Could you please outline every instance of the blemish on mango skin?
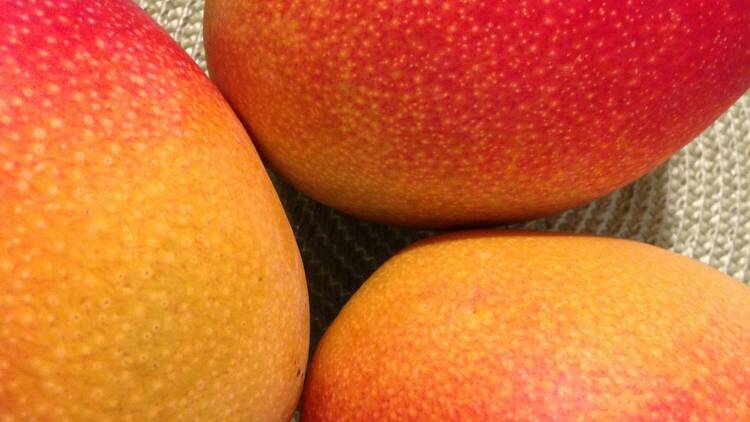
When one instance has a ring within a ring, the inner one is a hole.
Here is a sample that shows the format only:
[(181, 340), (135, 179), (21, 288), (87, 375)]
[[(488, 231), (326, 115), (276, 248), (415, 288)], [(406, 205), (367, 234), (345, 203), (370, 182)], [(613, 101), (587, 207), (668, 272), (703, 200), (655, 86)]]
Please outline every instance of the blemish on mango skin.
[(745, 351), (750, 347), (750, 288), (698, 262), (654, 247), (629, 241), (595, 237), (492, 231), (459, 233), (423, 241), (398, 254), (377, 271), (350, 300), (321, 340), (310, 367), (303, 400), (303, 422), (383, 420), (388, 421), (503, 420), (526, 421), (698, 420), (705, 421), (747, 420), (750, 416), (750, 358)]
[(308, 307), (304, 275), (295, 242), (276, 194), (242, 126), (199, 68), (132, 2), (119, 0), (15, 0), (0, 3), (0, 419), (27, 420), (283, 420), (292, 414), (303, 381), (294, 372), (305, 367), (308, 345)]
[(498, 0), (434, 1), (225, 1), (207, 0), (205, 26), (206, 49), (211, 76), (256, 136), (258, 147), (277, 172), (315, 199), (359, 216), (390, 223), (430, 226), (529, 218), (579, 205), (636, 179), (695, 137), (750, 86), (750, 5), (729, 0), (667, 2), (635, 1), (621, 2), (590, 1), (576, 3)]

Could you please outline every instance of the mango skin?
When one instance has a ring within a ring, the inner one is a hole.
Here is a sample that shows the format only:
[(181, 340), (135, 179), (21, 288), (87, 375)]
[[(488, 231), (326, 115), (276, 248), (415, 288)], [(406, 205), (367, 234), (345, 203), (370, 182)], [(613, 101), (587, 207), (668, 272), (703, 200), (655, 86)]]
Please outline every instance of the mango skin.
[(516, 232), (474, 231), (421, 241), (388, 261), (354, 295), (325, 334), (311, 362), (303, 398), (302, 422), (342, 421), (728, 421), (750, 420), (750, 288), (701, 263), (645, 244), (608, 238)]
[(148, 16), (127, 0), (1, 1), (0, 6), (0, 421), (136, 421), (155, 420), (288, 421), (298, 400), (307, 361), (309, 316), (305, 279), (298, 249), (279, 201), (248, 136), (226, 102), (197, 67)]
[(561, 2), (534, 0), (519, 6), (516, 0), (409, 1), (395, 0), (207, 0), (204, 31), (209, 73), (253, 134), (261, 153), (274, 170), (306, 194), (326, 204), (363, 218), (398, 225), (422, 227), (457, 226), (529, 219), (582, 205), (637, 179), (696, 137), (750, 87), (750, 2), (732, 0), (658, 0)]

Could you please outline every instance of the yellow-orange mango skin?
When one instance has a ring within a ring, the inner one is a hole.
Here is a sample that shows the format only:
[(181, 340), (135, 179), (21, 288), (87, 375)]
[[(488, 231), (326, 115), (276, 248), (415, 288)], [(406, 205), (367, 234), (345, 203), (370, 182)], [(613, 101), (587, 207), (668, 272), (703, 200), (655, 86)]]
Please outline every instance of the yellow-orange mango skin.
[(313, 358), (303, 398), (302, 421), (746, 421), (750, 419), (750, 288), (696, 261), (645, 244), (608, 238), (491, 231), (458, 233), (418, 243), (390, 260), (359, 289), (326, 333)]
[(0, 421), (286, 421), (298, 401), (307, 358), (309, 321), (306, 286), (298, 250), (278, 198), (246, 133), (221, 96), (178, 46), (130, 1), (123, 0), (0, 1)]

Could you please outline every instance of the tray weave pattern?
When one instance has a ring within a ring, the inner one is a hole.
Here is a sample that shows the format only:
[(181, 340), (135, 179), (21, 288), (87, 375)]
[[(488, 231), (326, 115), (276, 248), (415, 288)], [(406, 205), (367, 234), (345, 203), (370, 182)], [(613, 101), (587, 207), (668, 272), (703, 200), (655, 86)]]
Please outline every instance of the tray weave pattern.
[[(697, 139), (664, 164), (633, 184), (587, 206), (552, 217), (514, 226), (538, 230), (580, 232), (614, 236), (644, 241), (695, 258), (745, 282), (750, 284), (750, 92), (736, 104), (717, 122)], [(400, 249), (418, 239), (433, 234), (428, 231), (403, 230), (361, 221), (326, 207), (308, 198), (274, 177), (276, 185), (296, 234), (306, 268), (310, 290), (314, 343), (357, 287), (383, 262)], [(202, 31), (202, 23), (204, 0), (136, 0), (139, 4), (176, 39), (205, 71)]]

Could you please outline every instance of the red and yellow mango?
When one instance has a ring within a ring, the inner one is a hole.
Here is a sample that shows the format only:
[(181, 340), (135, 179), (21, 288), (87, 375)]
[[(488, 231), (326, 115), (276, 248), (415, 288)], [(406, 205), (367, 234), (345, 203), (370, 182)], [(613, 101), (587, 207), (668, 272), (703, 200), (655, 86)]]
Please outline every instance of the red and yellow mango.
[(313, 358), (303, 397), (302, 422), (354, 421), (750, 421), (750, 288), (699, 262), (651, 246), (630, 241), (584, 236), (513, 232), (481, 231), (454, 234), (419, 242), (388, 261), (353, 296), (325, 334)]
[(295, 408), (305, 370), (308, 347), (308, 304), (304, 274), (297, 246), (279, 200), (244, 129), (222, 97), (187, 55), (144, 13), (128, 0), (20, 0), (0, 2), (0, 421), (162, 420), (287, 421)]
[(361, 217), (387, 223), (412, 226), (453, 226), (528, 219), (582, 205), (637, 179), (696, 137), (750, 87), (750, 2), (731, 0), (542, 1), (488, 0), (435, 1), (357, 0), (206, 0), (205, 39), (210, 75), (252, 132), (262, 155), (278, 173), (318, 201)]

